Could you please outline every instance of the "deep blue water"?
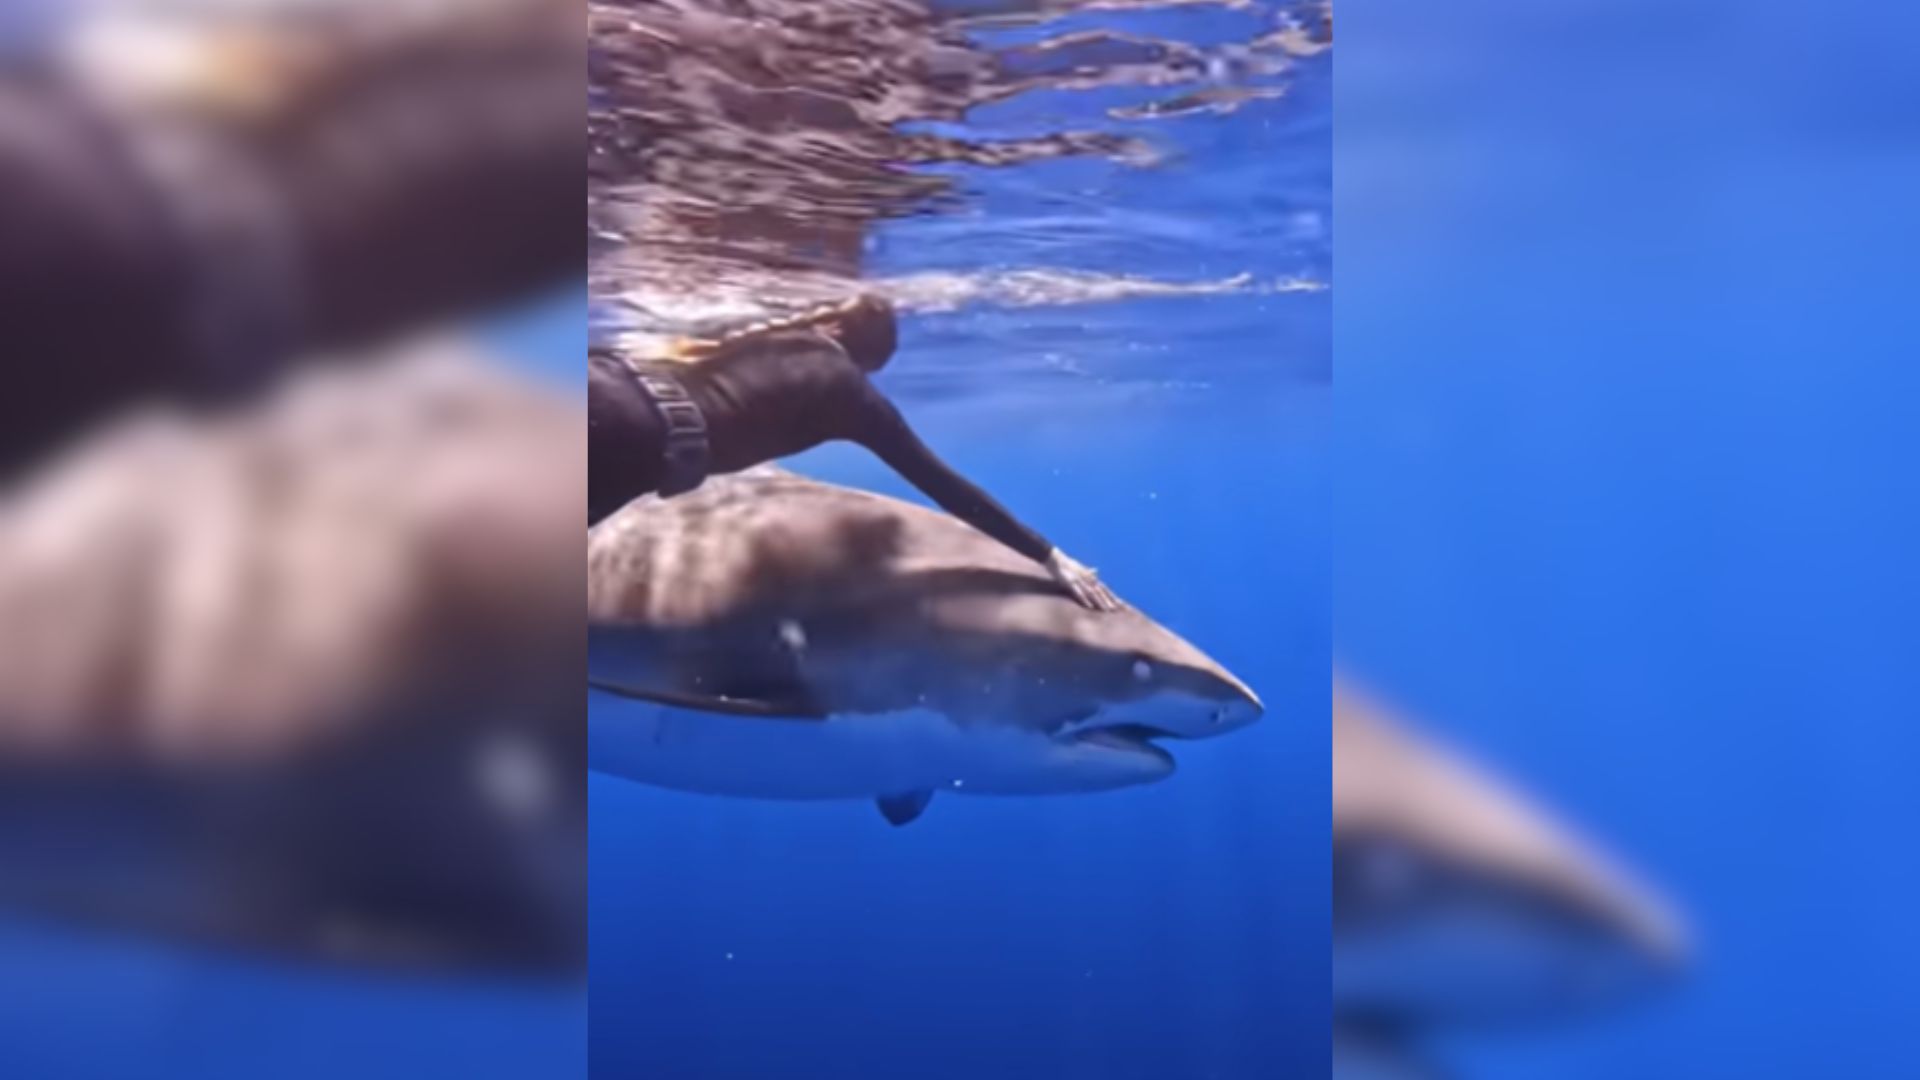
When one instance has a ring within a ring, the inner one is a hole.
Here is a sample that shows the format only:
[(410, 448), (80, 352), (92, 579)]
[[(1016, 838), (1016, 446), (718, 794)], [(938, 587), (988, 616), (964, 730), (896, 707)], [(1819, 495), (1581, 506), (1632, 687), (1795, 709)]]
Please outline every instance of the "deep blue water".
[(1465, 1076), (1522, 1080), (1905, 1078), (1920, 1075), (1914, 987), (1920, 960), (1916, 761), (1913, 267), (1917, 77), (1907, 49), (1916, 13), (1902, 5), (1754, 3), (1443, 5), (1394, 0), (1350, 9), (1343, 42), (1337, 157), (1341, 245), (1337, 608), (1341, 654), (1392, 685), (1431, 719), (1616, 848), (1680, 901), (1697, 929), (1698, 964), (1686, 987), (1633, 1015), (1522, 1041), (1462, 1040)]
[[(914, 825), (894, 830), (867, 803), (765, 804), (678, 794), (593, 775), (591, 1060), (595, 1076), (684, 1080), (914, 1077), (918, 1080), (1242, 1080), (1325, 1075), (1327, 1051), (1330, 295), (1245, 293), (1024, 307), (979, 303), (907, 318), (900, 355), (880, 379), (930, 444), (1137, 604), (1220, 659), (1260, 691), (1271, 710), (1262, 724), (1215, 742), (1178, 746), (1179, 773), (1161, 785), (1099, 796), (1016, 799), (940, 797)], [(970, 195), (961, 211), (884, 224), (872, 238), (870, 275), (883, 283), (933, 271), (978, 276), (1025, 268), (1189, 282), (1230, 278), (1331, 280), (1330, 76), (1325, 60), (1302, 68), (1287, 99), (1138, 128), (1172, 153), (1158, 169), (1083, 158), (962, 174)], [(1118, 126), (1104, 110), (1148, 98), (1144, 91), (1028, 94), (972, 115), (968, 129), (997, 134)], [(1123, 18), (1109, 13), (1074, 20), (1204, 40), (1245, 32), (1244, 13), (1194, 10)], [(918, 498), (860, 451), (827, 448), (793, 464), (816, 477)]]

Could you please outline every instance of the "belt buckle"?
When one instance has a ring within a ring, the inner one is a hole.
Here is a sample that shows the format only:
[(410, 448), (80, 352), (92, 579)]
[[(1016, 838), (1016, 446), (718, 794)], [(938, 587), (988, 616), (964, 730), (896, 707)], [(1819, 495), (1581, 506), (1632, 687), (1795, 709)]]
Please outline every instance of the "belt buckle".
[(657, 405), (668, 426), (669, 434), (677, 436), (700, 436), (703, 441), (707, 430), (702, 413), (690, 400), (660, 400)]
[(667, 467), (660, 494), (666, 496), (682, 494), (700, 486), (708, 473), (710, 451), (707, 426), (701, 410), (677, 380), (654, 375), (636, 373), (638, 381), (649, 396), (667, 428), (663, 459)]
[(689, 402), (689, 396), (677, 381), (650, 374), (637, 374), (638, 382), (659, 402)]

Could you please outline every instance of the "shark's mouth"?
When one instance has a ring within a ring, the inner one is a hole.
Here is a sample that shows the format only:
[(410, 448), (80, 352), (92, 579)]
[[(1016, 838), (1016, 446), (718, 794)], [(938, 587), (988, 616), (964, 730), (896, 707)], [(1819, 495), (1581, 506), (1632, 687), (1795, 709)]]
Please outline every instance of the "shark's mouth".
[(1072, 741), (1114, 749), (1148, 753), (1163, 756), (1167, 753), (1157, 745), (1157, 740), (1176, 737), (1169, 732), (1144, 724), (1129, 723), (1081, 729), (1071, 735)]
[(1177, 765), (1174, 756), (1156, 742), (1169, 734), (1153, 726), (1129, 723), (1086, 729), (1069, 736), (1071, 744), (1111, 764), (1126, 762), (1127, 775), (1137, 778), (1159, 778), (1171, 773)]

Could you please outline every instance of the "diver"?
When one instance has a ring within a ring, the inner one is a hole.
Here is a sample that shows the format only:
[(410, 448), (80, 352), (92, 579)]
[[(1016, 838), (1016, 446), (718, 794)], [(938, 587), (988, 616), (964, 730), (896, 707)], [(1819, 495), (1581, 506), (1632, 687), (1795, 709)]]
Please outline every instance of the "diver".
[(589, 527), (643, 494), (671, 496), (695, 489), (711, 473), (732, 473), (834, 441), (850, 441), (868, 449), (940, 507), (1045, 568), (1082, 605), (1101, 612), (1119, 609), (1120, 602), (1095, 573), (1025, 526), (998, 502), (946, 465), (919, 439), (898, 410), (868, 379), (891, 359), (897, 345), (897, 323), (890, 303), (864, 295), (842, 304), (751, 326), (715, 341), (684, 344), (664, 359), (634, 360), (609, 347), (589, 349)]
[(578, 17), (547, 17), (534, 0), (499, 0), (501, 16), (525, 13), (508, 31), (355, 10), (349, 33), (322, 39), (270, 19), (183, 19), (182, 54), (138, 48), (82, 63), (90, 28), (112, 43), (112, 16), (96, 27), (84, 20), (19, 55), (0, 52), (0, 360), (0, 482), (13, 478), (126, 408), (156, 401), (200, 407), (248, 398), (305, 358), (347, 354), (415, 329), (489, 310), (561, 287), (581, 269)]

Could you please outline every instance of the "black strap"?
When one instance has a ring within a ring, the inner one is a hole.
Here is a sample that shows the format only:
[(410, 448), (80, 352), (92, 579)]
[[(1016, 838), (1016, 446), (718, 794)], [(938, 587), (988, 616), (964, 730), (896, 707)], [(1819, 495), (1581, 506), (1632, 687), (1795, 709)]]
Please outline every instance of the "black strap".
[(663, 454), (665, 473), (658, 494), (668, 497), (694, 490), (702, 484), (708, 473), (710, 462), (710, 448), (707, 425), (703, 413), (679, 380), (662, 371), (644, 371), (630, 366), (637, 383), (665, 424), (667, 433)]

